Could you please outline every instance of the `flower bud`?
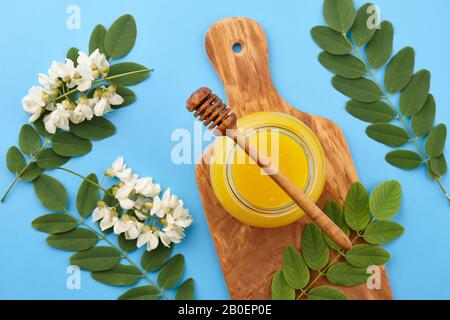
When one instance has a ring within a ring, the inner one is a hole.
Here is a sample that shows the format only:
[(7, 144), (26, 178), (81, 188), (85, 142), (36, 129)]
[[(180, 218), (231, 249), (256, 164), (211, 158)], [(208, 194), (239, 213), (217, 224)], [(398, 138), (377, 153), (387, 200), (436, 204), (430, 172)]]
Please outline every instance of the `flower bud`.
[(112, 178), (114, 177), (114, 172), (112, 168), (109, 169), (108, 168), (105, 172), (105, 175)]
[(81, 97), (80, 95), (79, 102), (79, 103), (84, 104), (86, 104), (86, 106), (89, 102), (89, 100), (86, 96), (82, 95)]
[(100, 76), (100, 72), (98, 70), (94, 70), (92, 73), (94, 79), (98, 78)]
[(117, 89), (116, 85), (112, 84), (108, 87), (108, 91), (112, 93), (115, 93)]
[(103, 201), (98, 201), (97, 203), (97, 207), (102, 208), (106, 206), (106, 203)]
[(152, 226), (150, 227), (153, 232), (159, 231), (160, 229), (156, 226)]
[(115, 196), (117, 193), (119, 189), (119, 187), (118, 186), (114, 186), (111, 191), (113, 192), (111, 193)]
[(102, 94), (102, 90), (101, 89), (97, 89), (96, 91), (95, 89), (94, 96), (96, 98), (101, 98)]
[(106, 91), (102, 93), (102, 98), (108, 99), (111, 98), (112, 94), (110, 93), (112, 92)]
[(151, 210), (153, 207), (153, 203), (151, 202), (145, 202), (144, 204), (144, 208), (148, 210)]
[(109, 67), (104, 67), (99, 71), (103, 74), (108, 74), (110, 69)]

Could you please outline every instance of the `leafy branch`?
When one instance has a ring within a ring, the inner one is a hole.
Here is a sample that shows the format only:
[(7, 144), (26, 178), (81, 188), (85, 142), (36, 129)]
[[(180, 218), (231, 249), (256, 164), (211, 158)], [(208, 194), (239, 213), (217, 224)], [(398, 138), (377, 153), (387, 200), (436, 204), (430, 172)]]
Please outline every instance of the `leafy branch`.
[[(377, 25), (373, 24), (377, 16), (373, 14), (375, 6), (369, 2), (356, 11), (352, 0), (324, 0), (324, 16), (328, 26), (318, 26), (313, 28), (311, 32), (313, 38), (324, 51), (319, 56), (320, 63), (327, 69), (336, 75), (331, 82), (334, 88), (352, 99), (346, 106), (346, 110), (357, 119), (370, 123), (365, 133), (374, 140), (392, 148), (400, 148), (410, 143), (415, 151), (400, 149), (388, 153), (385, 158), (390, 165), (406, 170), (412, 170), (425, 165), (430, 175), (436, 182), (448, 201), (450, 197), (440, 178), (447, 173), (447, 164), (444, 154), (447, 132), (445, 124), (435, 126), (436, 104), (433, 96), (429, 93), (431, 75), (426, 69), (414, 73), (415, 53), (413, 48), (407, 47), (401, 50), (391, 58), (393, 50), (394, 29), (390, 22), (384, 21)], [(384, 85), (376, 78), (375, 71), (385, 66)], [(399, 93), (399, 107), (393, 101), (392, 96)], [(390, 122), (397, 122), (398, 126)]]
[[(335, 201), (329, 201), (325, 207), (326, 214), (344, 231), (348, 234), (352, 233), (353, 248), (346, 252), (338, 246), (314, 224), (307, 224), (303, 231), (301, 244), (302, 248), (301, 253), (292, 246), (288, 246), (284, 252), (282, 269), (277, 272), (272, 281), (272, 298), (279, 300), (347, 300), (347, 296), (336, 287), (326, 286), (317, 286), (317, 282), (322, 278), (326, 278), (328, 282), (336, 286), (350, 287), (365, 284), (371, 275), (367, 272), (368, 267), (382, 265), (388, 262), (391, 255), (379, 245), (391, 242), (401, 236), (404, 231), (402, 226), (389, 220), (396, 216), (400, 208), (402, 194), (400, 184), (396, 181), (388, 181), (381, 184), (373, 190), (370, 196), (362, 184), (358, 182), (352, 185), (346, 198), (344, 209)], [(311, 271), (317, 272), (316, 276), (311, 280)]]
[[(72, 214), (66, 209), (68, 201), (67, 191), (62, 184), (55, 179), (43, 174), (35, 186), (36, 194), (43, 205), (54, 212), (37, 218), (32, 223), (33, 227), (40, 231), (50, 234), (47, 238), (47, 243), (52, 247), (63, 250), (76, 252), (70, 259), (71, 264), (91, 272), (92, 278), (104, 284), (115, 286), (135, 286), (140, 279), (144, 278), (149, 284), (145, 286), (134, 287), (126, 291), (119, 299), (135, 299), (153, 300), (161, 298), (169, 299), (164, 290), (176, 287), (183, 274), (185, 261), (183, 255), (178, 254), (170, 258), (172, 247), (168, 248), (161, 244), (156, 250), (143, 253), (140, 268), (127, 254), (136, 250), (136, 240), (127, 240), (122, 234), (119, 238), (118, 246), (105, 235), (111, 231), (106, 230), (102, 232), (86, 223), (85, 219), (89, 217), (99, 201), (99, 191), (103, 192), (102, 201), (109, 206), (115, 206), (115, 200), (110, 191), (99, 183), (96, 174), (91, 174), (86, 177), (65, 168), (58, 168), (83, 179), (78, 191), (76, 205), (81, 218)], [(181, 300), (192, 299), (194, 294), (194, 284), (193, 279), (188, 279), (179, 286), (175, 298)], [(147, 273), (159, 271), (157, 285), (153, 282)], [(105, 241), (109, 246), (96, 246), (100, 240)], [(126, 260), (129, 264), (121, 264), (122, 259)]]
[[(86, 155), (92, 150), (92, 141), (102, 140), (112, 136), (117, 132), (114, 124), (102, 116), (97, 116), (88, 121), (84, 121), (77, 124), (71, 123), (69, 131), (59, 131), (54, 134), (49, 133), (44, 126), (42, 116), (34, 122), (34, 127), (27, 124), (22, 127), (19, 136), (19, 148), (13, 146), (8, 150), (6, 160), (8, 170), (16, 175), (1, 198), (0, 202), (4, 202), (11, 191), (19, 180), (31, 182), (39, 178), (45, 170), (54, 169), (68, 162), (71, 158)], [(124, 15), (116, 20), (107, 31), (103, 25), (97, 25), (91, 35), (89, 43), (89, 54), (93, 53), (97, 49), (111, 60), (124, 57), (130, 52), (134, 45), (137, 35), (135, 19), (129, 15)], [(136, 85), (147, 79), (153, 70), (139, 64), (131, 62), (121, 62), (110, 65), (107, 75), (94, 80), (88, 94), (93, 95), (99, 86), (114, 86), (115, 92), (123, 98), (123, 104), (111, 106), (114, 110), (131, 105), (136, 99), (136, 95), (128, 86)], [(76, 97), (83, 95), (76, 87), (70, 90), (63, 84), (61, 94), (50, 98), (49, 104), (55, 104), (64, 100), (73, 103)], [(67, 52), (67, 57), (76, 63), (79, 52), (77, 48), (72, 48)], [(44, 138), (44, 143), (40, 140)], [(27, 161), (26, 156), (30, 157)]]

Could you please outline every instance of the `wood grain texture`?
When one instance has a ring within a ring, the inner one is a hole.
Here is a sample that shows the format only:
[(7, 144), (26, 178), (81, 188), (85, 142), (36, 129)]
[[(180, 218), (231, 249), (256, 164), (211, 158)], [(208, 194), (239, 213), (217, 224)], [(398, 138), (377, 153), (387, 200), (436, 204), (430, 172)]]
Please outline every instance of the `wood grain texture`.
[[(348, 145), (340, 128), (329, 120), (301, 112), (288, 104), (278, 93), (271, 79), (269, 65), (267, 40), (264, 31), (255, 21), (245, 18), (229, 18), (220, 21), (212, 26), (206, 35), (206, 47), (207, 53), (216, 71), (224, 84), (229, 105), (238, 117), (261, 111), (272, 111), (283, 112), (298, 118), (310, 127), (318, 137), (324, 149), (327, 159), (327, 180), (324, 191), (318, 205), (322, 208), (327, 200), (336, 200), (343, 203), (346, 194), (352, 183), (358, 180), (357, 174)], [(224, 210), (216, 198), (210, 182), (208, 165), (213, 147), (209, 147), (204, 153), (202, 161), (196, 168), (196, 177), (209, 227), (231, 297), (235, 299), (271, 299), (271, 281), (274, 274), (281, 267), (283, 250), (289, 244), (301, 249), (301, 235), (304, 225), (311, 221), (306, 217), (286, 227), (274, 229), (261, 229), (248, 226), (236, 220)], [(369, 290), (366, 285), (349, 288), (340, 288), (352, 299), (393, 299), (386, 272), (383, 266), (382, 271), (382, 284), (380, 290)], [(241, 44), (243, 50), (239, 53), (235, 53), (232, 48), (235, 43)], [(327, 280), (321, 280), (317, 284), (323, 284)]]

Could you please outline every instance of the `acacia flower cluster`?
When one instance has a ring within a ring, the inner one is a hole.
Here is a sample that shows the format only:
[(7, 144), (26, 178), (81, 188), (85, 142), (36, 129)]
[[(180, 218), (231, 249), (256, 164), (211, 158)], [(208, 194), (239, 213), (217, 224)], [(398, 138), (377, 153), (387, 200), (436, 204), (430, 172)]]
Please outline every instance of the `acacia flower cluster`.
[(161, 189), (159, 184), (154, 183), (152, 177), (145, 177), (141, 178), (136, 174), (124, 162), (123, 157), (119, 157), (106, 172), (107, 176), (118, 179), (117, 183), (110, 188), (110, 189), (118, 203), (114, 208), (101, 200), (93, 213), (93, 222), (100, 221), (100, 227), (102, 231), (113, 228), (115, 234), (119, 235), (123, 234), (127, 240), (137, 240), (138, 248), (146, 245), (147, 251), (155, 250), (161, 242), (167, 248), (173, 243), (179, 243), (185, 236), (185, 228), (189, 227), (193, 221), (188, 209), (184, 208), (184, 202), (168, 189), (160, 197)]
[[(41, 86), (33, 86), (22, 100), (24, 111), (32, 115), (28, 121), (34, 122), (44, 114), (43, 122), (48, 133), (54, 134), (58, 128), (66, 131), (70, 130), (70, 122), (77, 124), (86, 120), (90, 120), (95, 116), (100, 117), (112, 110), (112, 106), (121, 105), (125, 100), (117, 93), (114, 85), (96, 87), (92, 94), (87, 95), (92, 88), (93, 83), (105, 78), (109, 74), (110, 66), (106, 56), (97, 49), (89, 55), (79, 51), (76, 62), (67, 58), (64, 63), (55, 61), (52, 64), (47, 74), (39, 74), (38, 80)], [(75, 98), (70, 94), (77, 93)]]

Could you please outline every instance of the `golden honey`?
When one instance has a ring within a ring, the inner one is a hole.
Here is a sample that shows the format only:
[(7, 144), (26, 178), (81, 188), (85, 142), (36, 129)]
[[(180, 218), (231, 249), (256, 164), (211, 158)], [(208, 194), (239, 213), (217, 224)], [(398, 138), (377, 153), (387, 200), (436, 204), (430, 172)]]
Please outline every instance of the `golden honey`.
[[(305, 214), (284, 192), (280, 187), (251, 160), (245, 152), (234, 144), (229, 138), (219, 137), (216, 141), (214, 147), (213, 160), (210, 167), (211, 182), (216, 195), (222, 205), (229, 213), (242, 222), (256, 227), (273, 228), (289, 224), (301, 218)], [(262, 154), (269, 156), (273, 164), (287, 176), (315, 202), (320, 198), (325, 182), (325, 162), (323, 149), (314, 133), (303, 123), (297, 119), (282, 113), (266, 112), (252, 114), (239, 120), (237, 125)]]

